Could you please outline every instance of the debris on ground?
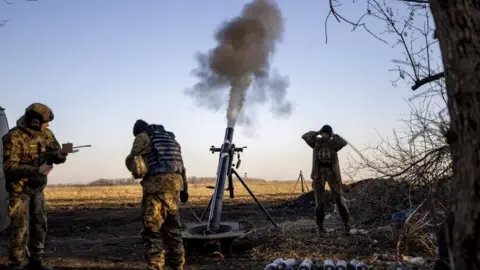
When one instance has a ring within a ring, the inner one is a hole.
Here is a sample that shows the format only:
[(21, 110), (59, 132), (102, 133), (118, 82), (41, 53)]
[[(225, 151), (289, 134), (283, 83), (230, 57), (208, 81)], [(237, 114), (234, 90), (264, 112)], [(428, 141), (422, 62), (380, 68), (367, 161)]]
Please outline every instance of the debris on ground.
[(426, 260), (422, 257), (415, 257), (405, 256), (404, 255), (403, 260), (413, 265), (420, 266), (424, 265), (426, 262)]
[[(344, 193), (344, 200), (351, 216), (353, 228), (349, 230), (352, 237), (362, 235), (372, 238), (371, 243), (375, 245), (386, 245), (390, 248), (394, 248), (401, 254), (416, 254), (420, 256), (433, 257), (435, 248), (435, 238), (430, 235), (435, 226), (430, 213), (431, 209), (424, 205), (425, 200), (428, 196), (429, 189), (422, 186), (412, 186), (408, 182), (389, 179), (366, 179), (341, 186)], [(282, 204), (283, 209), (302, 211), (303, 212), (310, 211), (313, 219), (315, 203), (314, 192), (310, 191)], [(342, 226), (340, 222), (340, 218), (331, 194), (327, 188), (326, 193), (326, 213), (325, 222), (332, 222), (337, 223), (334, 227)], [(425, 262), (416, 258), (410, 265), (420, 265)], [(384, 235), (378, 239), (376, 235)], [(387, 240), (378, 240), (382, 238)]]
[[(421, 188), (412, 188), (407, 182), (401, 182), (391, 179), (365, 179), (347, 185), (343, 185), (344, 198), (352, 218), (357, 224), (382, 226), (389, 225), (392, 220), (392, 214), (395, 214), (394, 218), (398, 219), (405, 218), (404, 211), (411, 211), (412, 206), (420, 205), (425, 198), (428, 190)], [(294, 199), (283, 204), (282, 206), (288, 208), (314, 208), (315, 206), (313, 191), (309, 191)], [(326, 212), (333, 212), (335, 208), (330, 191), (326, 189), (326, 199), (327, 203)]]

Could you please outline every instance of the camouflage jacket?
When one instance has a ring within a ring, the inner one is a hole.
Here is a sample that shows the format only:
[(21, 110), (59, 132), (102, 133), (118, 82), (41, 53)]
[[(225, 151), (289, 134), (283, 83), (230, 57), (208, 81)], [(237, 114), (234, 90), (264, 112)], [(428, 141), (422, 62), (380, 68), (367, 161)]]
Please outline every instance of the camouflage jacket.
[[(324, 169), (319, 166), (317, 157), (317, 153), (319, 149), (320, 142), (325, 139), (317, 137), (320, 134), (316, 131), (309, 131), (302, 136), (302, 138), (313, 150), (312, 170), (311, 175), (311, 179), (317, 179), (322, 176), (320, 176), (320, 171)], [(332, 156), (333, 154), (333, 159), (334, 163), (333, 166), (334, 174), (336, 175), (337, 181), (341, 181), (341, 175), (338, 156), (338, 151), (339, 151), (348, 144), (342, 137), (335, 133), (330, 140), (327, 140), (330, 144), (333, 151)]]
[[(41, 153), (45, 153), (48, 147), (55, 149), (61, 148), (52, 131), (47, 128), (41, 131), (37, 131), (30, 128), (26, 125), (22, 117), (17, 122), (17, 126), (10, 129), (8, 133), (4, 135), (2, 139), (3, 145), (3, 168), (6, 180), (6, 189), (10, 192), (20, 192), (24, 191), (24, 184), (34, 177), (42, 177), (38, 170), (40, 165), (38, 163)], [(38, 189), (42, 189), (46, 186), (44, 185)]]
[[(152, 147), (150, 137), (146, 132), (142, 132), (135, 137), (130, 153), (125, 160), (125, 164), (128, 170), (131, 172), (133, 168), (133, 164), (135, 156), (142, 156), (147, 164), (147, 157), (150, 152)], [(181, 189), (186, 190), (188, 189), (188, 187), (185, 168), (184, 167), (182, 176), (183, 180), (183, 183), (181, 183)], [(142, 184), (145, 181), (151, 181), (146, 178), (153, 178), (148, 176), (142, 180)], [(160, 185), (167, 184), (168, 183), (164, 183)], [(148, 164), (146, 168), (148, 169)]]

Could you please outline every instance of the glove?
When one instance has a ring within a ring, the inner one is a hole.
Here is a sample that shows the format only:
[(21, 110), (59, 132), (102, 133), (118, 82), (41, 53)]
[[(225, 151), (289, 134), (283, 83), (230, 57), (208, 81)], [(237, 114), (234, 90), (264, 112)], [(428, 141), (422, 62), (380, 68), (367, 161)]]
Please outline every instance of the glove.
[(27, 184), (30, 188), (35, 189), (46, 184), (47, 182), (47, 176), (51, 171), (53, 168), (53, 166), (46, 163), (45, 163), (41, 165), (38, 170), (39, 174), (31, 178), (27, 181)]
[(56, 151), (54, 163), (57, 164), (61, 164), (65, 162), (66, 160), (67, 155), (68, 157), (68, 153), (64, 152), (60, 150)]
[(40, 174), (36, 176), (29, 179), (26, 183), (27, 186), (32, 189), (36, 189), (42, 186), (46, 185), (47, 181), (47, 176), (43, 174), (40, 173)]
[(180, 199), (182, 203), (184, 203), (188, 202), (188, 200), (189, 196), (188, 191), (180, 191)]
[(36, 189), (40, 187), (45, 185), (47, 182), (47, 177), (44, 175), (39, 175), (37, 176), (32, 178), (27, 181), (27, 185), (32, 189)]
[(48, 165), (57, 164), (61, 164), (65, 162), (68, 155), (69, 154), (65, 152), (60, 149), (55, 148), (48, 146), (47, 146), (46, 150), (48, 151), (42, 155), (43, 159), (46, 160)]

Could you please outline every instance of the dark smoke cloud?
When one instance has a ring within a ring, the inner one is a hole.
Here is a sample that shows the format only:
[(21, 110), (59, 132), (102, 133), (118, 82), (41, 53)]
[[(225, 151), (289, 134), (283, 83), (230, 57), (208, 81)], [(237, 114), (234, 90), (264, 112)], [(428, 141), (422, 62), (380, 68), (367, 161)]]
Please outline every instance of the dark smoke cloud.
[(255, 0), (245, 6), (240, 16), (223, 24), (215, 34), (215, 38), (218, 43), (217, 47), (205, 53), (196, 53), (196, 60), (199, 66), (191, 72), (200, 81), (184, 93), (193, 98), (198, 106), (202, 106), (217, 111), (228, 101), (227, 116), (228, 126), (233, 127), (237, 124), (251, 127), (253, 123), (255, 105), (265, 103), (270, 99), (272, 103), (271, 111), (274, 115), (289, 116), (292, 111), (292, 104), (285, 99), (289, 85), (288, 76), (282, 76), (275, 71), (270, 70), (269, 60), (274, 52), (276, 44), (281, 41), (284, 29), (283, 20), (279, 9), (276, 4), (266, 0)]

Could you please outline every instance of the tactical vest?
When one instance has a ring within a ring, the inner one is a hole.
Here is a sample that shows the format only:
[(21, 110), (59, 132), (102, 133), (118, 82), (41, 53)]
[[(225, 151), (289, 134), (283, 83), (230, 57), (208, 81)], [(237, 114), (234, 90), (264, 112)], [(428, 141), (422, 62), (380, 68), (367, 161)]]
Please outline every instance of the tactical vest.
[(332, 167), (334, 159), (334, 154), (331, 145), (328, 141), (320, 141), (322, 142), (318, 142), (316, 157), (318, 162), (318, 165), (322, 167)]
[(170, 173), (175, 172), (182, 173), (184, 165), (181, 153), (181, 147), (175, 139), (175, 137), (172, 132), (167, 132), (162, 125), (150, 125), (149, 135), (151, 142), (151, 152), (147, 155), (148, 169), (148, 175), (152, 176), (159, 173)]
[[(45, 137), (38, 133), (35, 133), (21, 126), (16, 126), (8, 132), (14, 132), (18, 130), (23, 133), (24, 136), (15, 139), (19, 140), (23, 146), (20, 155), (20, 163), (37, 167), (43, 163), (42, 156), (47, 150), (48, 142)], [(46, 184), (46, 176), (36, 176), (39, 178), (45, 178), (37, 182), (37, 179), (21, 178), (17, 178), (11, 179), (6, 175), (5, 187), (8, 192), (25, 192), (29, 193), (38, 190), (43, 190)], [(5, 133), (4, 137), (8, 135)]]

